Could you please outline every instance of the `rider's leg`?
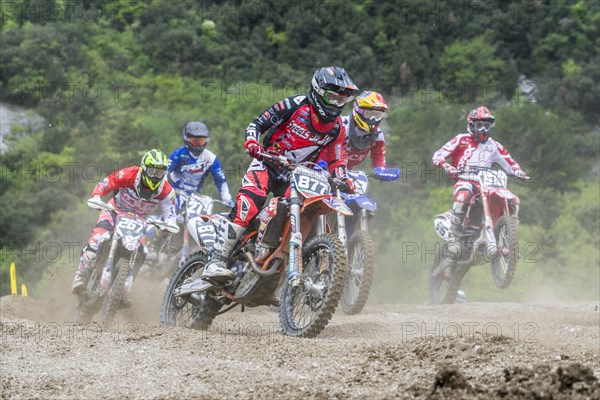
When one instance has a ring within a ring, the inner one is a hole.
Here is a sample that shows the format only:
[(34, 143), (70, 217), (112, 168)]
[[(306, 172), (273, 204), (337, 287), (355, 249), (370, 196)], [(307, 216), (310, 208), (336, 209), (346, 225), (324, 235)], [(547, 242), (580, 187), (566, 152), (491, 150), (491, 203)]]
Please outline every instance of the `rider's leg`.
[(228, 217), (220, 219), (216, 227), (216, 234), (215, 243), (210, 256), (210, 261), (206, 266), (203, 273), (202, 278), (211, 278), (217, 280), (230, 280), (233, 276), (232, 271), (228, 269), (226, 261), (238, 240), (240, 236), (248, 225), (258, 213), (264, 204), (268, 195), (269, 179), (269, 174), (265, 168), (258, 169), (254, 161), (242, 181), (242, 186), (238, 193), (235, 205)]
[(448, 250), (455, 255), (460, 253), (461, 248), (460, 241), (460, 237), (462, 234), (462, 226), (464, 219), (466, 210), (472, 195), (472, 187), (470, 183), (462, 181), (460, 181), (455, 185), (454, 192), (454, 201), (452, 210), (451, 231), (450, 239), (448, 245)]
[(107, 211), (102, 211), (89, 239), (87, 243), (82, 250), (79, 264), (72, 285), (72, 293), (79, 295), (85, 294), (87, 283), (95, 265), (98, 252), (103, 241), (107, 238), (114, 228), (114, 222), (113, 215)]

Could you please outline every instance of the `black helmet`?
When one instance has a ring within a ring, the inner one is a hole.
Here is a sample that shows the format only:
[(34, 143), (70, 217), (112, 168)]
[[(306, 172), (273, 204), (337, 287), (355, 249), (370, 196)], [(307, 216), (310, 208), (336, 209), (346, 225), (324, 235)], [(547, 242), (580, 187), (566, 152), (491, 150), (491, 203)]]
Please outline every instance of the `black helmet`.
[(345, 70), (343, 68), (333, 66), (331, 67), (324, 67), (316, 70), (312, 78), (311, 87), (308, 93), (308, 99), (322, 123), (329, 123), (333, 122), (341, 115), (344, 105), (353, 100), (359, 90)]
[(200, 155), (207, 145), (209, 136), (209, 131), (207, 127), (204, 123), (200, 122), (189, 122), (186, 126), (183, 131), (183, 138), (185, 145), (191, 154), (196, 157), (200, 156)]

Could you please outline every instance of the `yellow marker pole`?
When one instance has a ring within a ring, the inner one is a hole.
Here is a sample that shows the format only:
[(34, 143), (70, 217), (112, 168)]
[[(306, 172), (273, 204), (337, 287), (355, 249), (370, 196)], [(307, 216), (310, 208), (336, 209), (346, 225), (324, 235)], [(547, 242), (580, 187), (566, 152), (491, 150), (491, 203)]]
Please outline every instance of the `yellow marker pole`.
[(11, 290), (11, 294), (13, 295), (17, 295), (17, 290), (16, 275), (16, 271), (15, 264), (13, 263), (11, 263), (10, 268), (10, 272)]
[(23, 297), (27, 297), (28, 295), (27, 286), (24, 284), (22, 284), (21, 289), (21, 293)]

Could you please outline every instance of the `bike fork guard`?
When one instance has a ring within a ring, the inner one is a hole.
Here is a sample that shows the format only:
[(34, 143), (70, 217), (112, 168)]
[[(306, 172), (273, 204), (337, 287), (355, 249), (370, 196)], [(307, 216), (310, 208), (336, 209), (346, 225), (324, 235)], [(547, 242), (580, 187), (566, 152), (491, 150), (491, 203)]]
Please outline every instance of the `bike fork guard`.
[(109, 251), (109, 254), (104, 266), (101, 280), (100, 285), (103, 289), (107, 290), (109, 286), (111, 281), (112, 273), (114, 262), (114, 258), (117, 247), (118, 241), (117, 239), (113, 237)]
[(185, 227), (184, 225), (183, 240), (183, 246), (181, 251), (180, 262), (181, 263), (186, 259), (189, 254), (189, 232), (186, 225)]
[(300, 269), (302, 265), (302, 235), (298, 225), (299, 205), (291, 205), (290, 226), (291, 232), (289, 246), (288, 280), (290, 281), (297, 277), (301, 273)]

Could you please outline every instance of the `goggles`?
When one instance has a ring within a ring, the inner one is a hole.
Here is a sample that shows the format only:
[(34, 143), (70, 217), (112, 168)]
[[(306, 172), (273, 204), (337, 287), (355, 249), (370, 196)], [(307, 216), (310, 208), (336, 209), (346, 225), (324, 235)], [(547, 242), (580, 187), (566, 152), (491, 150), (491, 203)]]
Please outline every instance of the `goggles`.
[(208, 141), (208, 138), (204, 137), (186, 137), (186, 140), (190, 145), (195, 146), (201, 146), (205, 145)]
[(157, 179), (161, 179), (165, 176), (167, 171), (166, 169), (150, 167), (146, 167), (148, 168), (145, 168), (145, 174), (151, 178)]
[(477, 133), (478, 132), (489, 132), (492, 128), (494, 124), (492, 121), (487, 121), (484, 120), (480, 121), (476, 121), (472, 124)]
[(374, 120), (378, 122), (382, 120), (385, 114), (385, 111), (370, 109), (363, 109), (359, 107), (358, 106), (357, 110), (361, 115), (365, 117), (366, 120)]
[(329, 105), (333, 105), (338, 107), (342, 107), (346, 104), (354, 99), (354, 96), (342, 94), (327, 90), (324, 90), (321, 96), (324, 102)]

